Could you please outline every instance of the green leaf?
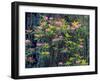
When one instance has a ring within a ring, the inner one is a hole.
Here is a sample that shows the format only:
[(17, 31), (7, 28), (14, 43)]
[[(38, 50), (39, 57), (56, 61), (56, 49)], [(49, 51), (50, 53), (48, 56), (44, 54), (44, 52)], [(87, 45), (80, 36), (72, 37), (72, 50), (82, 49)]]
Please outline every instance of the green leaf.
[(68, 62), (67, 60), (66, 65), (71, 65), (72, 64), (69, 60)]

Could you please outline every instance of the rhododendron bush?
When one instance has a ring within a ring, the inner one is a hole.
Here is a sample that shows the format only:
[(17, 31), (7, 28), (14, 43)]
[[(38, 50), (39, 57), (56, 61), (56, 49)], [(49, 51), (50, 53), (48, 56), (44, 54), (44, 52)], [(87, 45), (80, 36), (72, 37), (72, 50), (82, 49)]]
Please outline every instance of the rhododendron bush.
[(26, 68), (41, 67), (48, 67), (69, 66), (74, 66), (89, 65), (89, 16), (87, 15), (79, 15), (61, 14), (55, 14), (37, 13), (26, 13), (25, 22), (26, 22), (25, 27), (26, 27), (25, 30), (25, 66)]

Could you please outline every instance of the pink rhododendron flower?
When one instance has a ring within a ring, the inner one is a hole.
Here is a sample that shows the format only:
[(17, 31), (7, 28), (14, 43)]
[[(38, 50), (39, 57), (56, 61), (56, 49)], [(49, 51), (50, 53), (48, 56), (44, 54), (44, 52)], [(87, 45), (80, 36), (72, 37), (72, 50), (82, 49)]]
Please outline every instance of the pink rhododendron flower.
[(44, 19), (47, 20), (48, 20), (48, 16), (45, 16)]

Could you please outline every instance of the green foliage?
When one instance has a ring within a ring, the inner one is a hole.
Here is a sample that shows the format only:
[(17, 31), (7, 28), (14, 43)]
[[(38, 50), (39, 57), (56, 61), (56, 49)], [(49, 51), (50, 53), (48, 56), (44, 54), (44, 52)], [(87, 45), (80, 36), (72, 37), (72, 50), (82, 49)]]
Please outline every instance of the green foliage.
[(72, 63), (73, 62), (67, 61), (65, 64), (65, 65), (70, 66)]
[(41, 52), (42, 55), (49, 55), (51, 53), (47, 52)]
[(32, 52), (28, 50), (26, 50), (25, 53), (26, 56), (32, 55)]

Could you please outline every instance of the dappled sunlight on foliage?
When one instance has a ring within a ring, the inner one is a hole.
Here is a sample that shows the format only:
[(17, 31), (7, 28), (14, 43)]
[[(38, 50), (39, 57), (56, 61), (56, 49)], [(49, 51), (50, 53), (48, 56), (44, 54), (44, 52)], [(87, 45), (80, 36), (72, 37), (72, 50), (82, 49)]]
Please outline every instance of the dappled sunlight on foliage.
[(26, 13), (26, 27), (25, 34), (26, 38), (25, 43), (25, 57), (26, 55), (25, 64), (26, 62), (25, 66), (26, 68), (39, 67), (50, 67), (67, 66), (74, 66), (89, 65), (89, 16), (83, 15), (74, 15), (52, 14), (34, 13)]

